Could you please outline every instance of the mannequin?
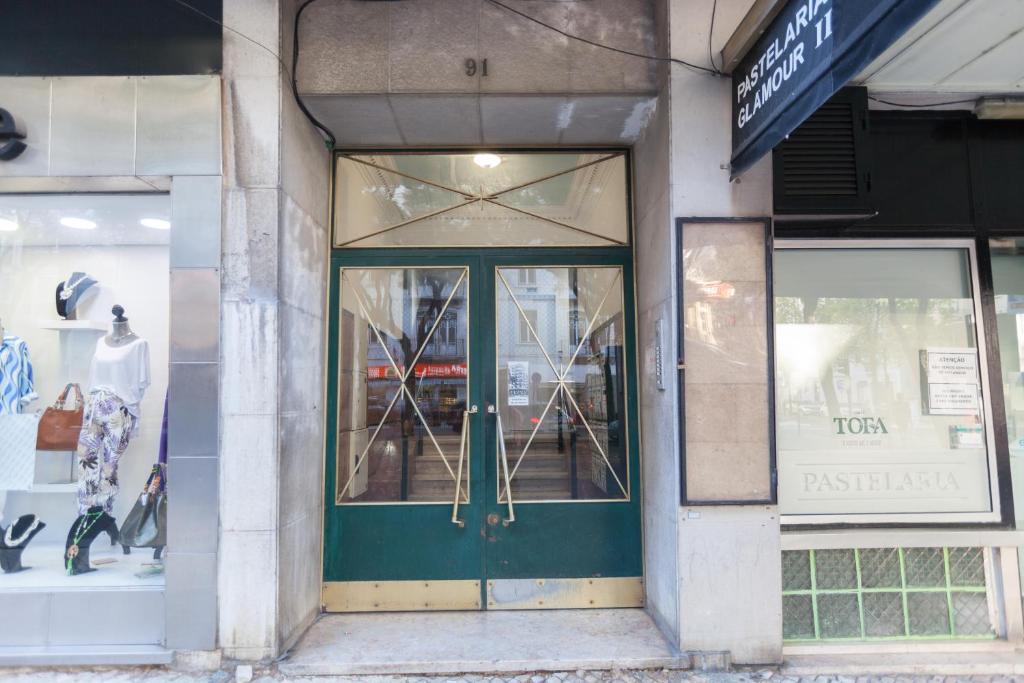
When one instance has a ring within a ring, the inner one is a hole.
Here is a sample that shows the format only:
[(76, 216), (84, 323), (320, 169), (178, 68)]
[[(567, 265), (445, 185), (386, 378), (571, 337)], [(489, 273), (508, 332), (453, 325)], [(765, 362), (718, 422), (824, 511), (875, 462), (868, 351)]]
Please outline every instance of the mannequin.
[[(138, 429), (140, 418), (140, 404), (150, 381), (148, 342), (131, 329), (123, 307), (116, 304), (111, 311), (114, 316), (109, 334), (98, 340), (90, 370), (90, 388), (76, 455), (78, 462), (78, 501), (79, 515), (69, 532), (68, 548), (76, 546), (80, 553), (100, 531), (107, 531), (115, 541), (118, 528), (111, 514), (119, 488), (117, 472), (119, 461)], [(90, 537), (86, 532), (93, 528), (100, 529)], [(81, 539), (75, 541), (75, 535), (82, 535)]]
[(112, 323), (111, 331), (105, 338), (106, 343), (111, 346), (123, 346), (140, 338), (132, 331), (129, 325), (128, 318), (124, 316), (124, 308), (119, 305), (115, 305), (112, 309), (112, 313), (115, 317)]

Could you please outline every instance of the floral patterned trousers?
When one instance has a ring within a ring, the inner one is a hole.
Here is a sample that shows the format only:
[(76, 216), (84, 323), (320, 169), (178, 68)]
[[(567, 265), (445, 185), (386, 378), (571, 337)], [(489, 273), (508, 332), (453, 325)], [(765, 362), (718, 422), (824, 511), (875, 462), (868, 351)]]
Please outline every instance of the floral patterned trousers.
[(100, 505), (108, 514), (112, 512), (113, 504), (119, 490), (117, 473), (118, 463), (129, 443), (137, 418), (130, 414), (121, 399), (113, 393), (100, 389), (91, 393), (85, 411), (77, 449), (78, 471), (78, 497), (79, 514), (85, 514), (90, 507)]

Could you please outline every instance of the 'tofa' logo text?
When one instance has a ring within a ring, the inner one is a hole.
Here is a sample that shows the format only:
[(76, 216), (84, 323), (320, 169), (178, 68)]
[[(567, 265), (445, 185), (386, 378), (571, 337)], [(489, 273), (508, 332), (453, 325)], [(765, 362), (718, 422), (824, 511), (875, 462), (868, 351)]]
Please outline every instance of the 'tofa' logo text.
[(861, 435), (888, 434), (887, 429), (881, 417), (854, 417), (848, 418), (839, 417), (831, 419), (836, 427), (836, 434), (841, 435), (851, 434), (852, 435)]

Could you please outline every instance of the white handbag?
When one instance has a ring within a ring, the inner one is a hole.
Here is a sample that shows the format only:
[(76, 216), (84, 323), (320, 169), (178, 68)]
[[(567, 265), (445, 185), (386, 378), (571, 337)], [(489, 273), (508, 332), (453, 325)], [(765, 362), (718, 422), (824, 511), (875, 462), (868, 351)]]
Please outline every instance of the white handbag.
[(0, 415), (0, 490), (9, 490), (22, 491), (31, 490), (35, 476), (36, 452), (36, 445), (39, 415), (35, 413), (27, 414), (10, 414)]

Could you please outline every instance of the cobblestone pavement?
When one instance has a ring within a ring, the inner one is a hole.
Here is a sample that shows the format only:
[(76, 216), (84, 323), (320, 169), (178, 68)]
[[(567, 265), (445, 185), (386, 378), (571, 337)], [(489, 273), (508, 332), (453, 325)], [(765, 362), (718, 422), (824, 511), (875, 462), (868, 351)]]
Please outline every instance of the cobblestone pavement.
[(1024, 681), (1024, 677), (1000, 676), (880, 676), (824, 675), (793, 677), (770, 670), (744, 671), (725, 673), (700, 673), (662, 670), (571, 672), (541, 673), (530, 675), (506, 676), (467, 675), (459, 677), (397, 677), (375, 676), (341, 677), (287, 677), (270, 668), (257, 667), (250, 673), (243, 668), (200, 673), (175, 671), (159, 667), (142, 668), (92, 668), (35, 670), (27, 669), (0, 669), (0, 681), (18, 683), (247, 683), (368, 683), (1016, 683)]

